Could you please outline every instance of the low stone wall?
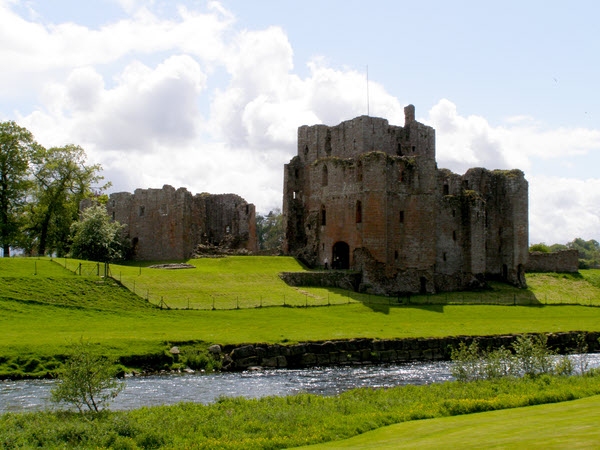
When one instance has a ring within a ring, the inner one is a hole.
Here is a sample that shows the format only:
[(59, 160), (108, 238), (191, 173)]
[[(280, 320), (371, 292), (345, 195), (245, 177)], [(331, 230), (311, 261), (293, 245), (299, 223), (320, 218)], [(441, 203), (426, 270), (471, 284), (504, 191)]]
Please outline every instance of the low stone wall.
[[(309, 342), (290, 345), (266, 344), (252, 344), (236, 346), (226, 346), (222, 348), (223, 370), (236, 371), (246, 370), (251, 367), (280, 368), (302, 368), (314, 366), (404, 362), (416, 360), (450, 360), (451, 350), (462, 342), (468, 345), (474, 340), (478, 341), (479, 347), (483, 349), (509, 348), (519, 335), (496, 335), (492, 336), (474, 337), (464, 336), (437, 338), (413, 338), (389, 340), (367, 339), (356, 339), (340, 341)], [(577, 338), (582, 332), (548, 333), (548, 347), (560, 353), (568, 353), (577, 348)], [(600, 332), (586, 332), (586, 339), (589, 352), (600, 352), (599, 336)]]
[(574, 249), (575, 250), (564, 250), (556, 252), (547, 253), (541, 252), (530, 252), (528, 262), (526, 266), (526, 272), (559, 272), (574, 273), (578, 272), (579, 264), (579, 256), (578, 251)]
[(357, 291), (362, 279), (362, 274), (358, 272), (329, 270), (320, 272), (283, 272), (279, 274), (280, 278), (290, 286), (307, 286), (330, 287), (335, 287), (353, 291)]

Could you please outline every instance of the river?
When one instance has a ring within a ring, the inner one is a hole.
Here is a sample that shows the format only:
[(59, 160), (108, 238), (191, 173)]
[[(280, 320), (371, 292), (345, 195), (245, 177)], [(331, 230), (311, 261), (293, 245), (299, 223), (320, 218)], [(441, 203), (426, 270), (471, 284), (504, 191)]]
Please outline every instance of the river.
[[(451, 369), (451, 362), (413, 362), (401, 364), (379, 365), (355, 365), (291, 370), (281, 369), (232, 373), (160, 375), (124, 378), (125, 388), (109, 406), (114, 410), (127, 410), (147, 406), (164, 405), (182, 402), (194, 402), (206, 404), (213, 402), (221, 396), (256, 398), (268, 396), (281, 396), (308, 393), (323, 395), (335, 395), (353, 388), (362, 387), (380, 388), (411, 384), (426, 384), (452, 380)], [(54, 381), (50, 380), (27, 380), (23, 381), (0, 381), (0, 413), (36, 411), (52, 408), (49, 398)], [(585, 356), (590, 368), (600, 366), (600, 354), (589, 354)]]

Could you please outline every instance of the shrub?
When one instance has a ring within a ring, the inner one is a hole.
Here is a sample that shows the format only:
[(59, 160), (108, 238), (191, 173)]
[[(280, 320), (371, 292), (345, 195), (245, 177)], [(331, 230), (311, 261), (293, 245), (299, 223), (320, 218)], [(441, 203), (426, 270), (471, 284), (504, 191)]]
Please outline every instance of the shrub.
[(65, 403), (74, 405), (82, 414), (86, 406), (90, 412), (99, 412), (103, 405), (107, 405), (123, 389), (124, 384), (117, 381), (114, 377), (115, 368), (112, 363), (105, 357), (96, 353), (90, 343), (82, 340), (71, 345), (70, 353), (63, 369), (59, 374), (59, 379), (56, 387), (52, 389), (51, 400), (56, 403)]
[[(463, 343), (451, 351), (451, 358), (453, 362), (452, 375), (459, 381), (464, 382), (485, 379), (494, 379), (506, 377), (523, 375), (531, 377), (535, 377), (546, 374), (569, 375), (575, 373), (576, 363), (579, 373), (584, 374), (588, 369), (588, 362), (584, 355), (578, 357), (576, 362), (572, 356), (564, 356), (557, 359), (555, 353), (548, 348), (546, 335), (536, 335), (534, 336), (519, 336), (512, 345), (513, 353), (504, 347), (488, 352), (480, 350), (475, 340), (468, 346)], [(587, 349), (585, 342), (585, 335), (578, 337), (577, 352), (584, 353)]]

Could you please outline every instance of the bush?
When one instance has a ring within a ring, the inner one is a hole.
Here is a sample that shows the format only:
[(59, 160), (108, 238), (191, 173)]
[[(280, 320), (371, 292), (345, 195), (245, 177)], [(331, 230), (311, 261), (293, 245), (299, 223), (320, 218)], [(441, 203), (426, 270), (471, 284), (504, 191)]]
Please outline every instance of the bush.
[[(453, 362), (452, 375), (459, 381), (471, 381), (485, 379), (494, 379), (512, 376), (523, 376), (535, 377), (546, 374), (569, 375), (574, 374), (577, 365), (580, 374), (586, 373), (588, 367), (586, 357), (581, 355), (576, 362), (570, 355), (555, 359), (556, 354), (547, 347), (547, 338), (544, 334), (534, 336), (519, 336), (512, 346), (513, 352), (503, 347), (499, 349), (487, 352), (480, 350), (475, 340), (468, 346), (463, 343), (451, 351), (451, 358)], [(577, 351), (584, 354), (587, 349), (585, 342), (585, 336), (579, 336)]]
[(82, 340), (71, 345), (70, 352), (64, 367), (59, 374), (59, 379), (56, 387), (52, 389), (51, 400), (56, 403), (65, 403), (74, 405), (82, 414), (86, 406), (90, 412), (98, 412), (112, 400), (124, 388), (124, 384), (119, 382), (114, 378), (115, 372), (112, 362), (105, 357), (96, 353), (90, 343)]

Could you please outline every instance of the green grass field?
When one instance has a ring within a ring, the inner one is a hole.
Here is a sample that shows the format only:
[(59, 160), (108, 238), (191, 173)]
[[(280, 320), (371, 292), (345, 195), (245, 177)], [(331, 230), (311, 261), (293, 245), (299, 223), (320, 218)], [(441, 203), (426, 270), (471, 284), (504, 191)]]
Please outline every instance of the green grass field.
[[(263, 306), (315, 306), (353, 303), (395, 305), (400, 302), (397, 298), (363, 294), (333, 288), (293, 287), (287, 285), (277, 276), (281, 272), (291, 272), (307, 270), (292, 257), (271, 257), (237, 256), (235, 257), (193, 259), (185, 262), (192, 265), (195, 269), (171, 270), (148, 268), (156, 263), (149, 262), (110, 266), (110, 274), (133, 292), (154, 304), (163, 304), (174, 309), (224, 309), (253, 308)], [(408, 299), (399, 299), (404, 303), (417, 304), (488, 304), (511, 305), (575, 304), (590, 306), (600, 306), (600, 270), (585, 270), (578, 274), (533, 273), (526, 276), (530, 289), (522, 290), (499, 282), (491, 282), (489, 290), (470, 292), (443, 293), (435, 295), (415, 295)], [(90, 276), (102, 271), (95, 262), (67, 259), (56, 262), (73, 271), (77, 271), (81, 264), (83, 275)]]
[[(123, 279), (136, 278), (140, 284), (165, 294), (183, 292), (191, 301), (211, 305), (216, 292), (247, 299), (263, 297), (263, 308), (247, 303), (236, 309), (221, 309), (221, 302), (215, 310), (161, 309), (110, 278), (97, 277), (102, 265), (82, 261), (23, 258), (0, 259), (0, 376), (21, 375), (40, 375), (55, 368), (67, 345), (83, 337), (102, 346), (107, 354), (114, 357), (159, 354), (172, 343), (193, 342), (205, 347), (213, 343), (234, 344), (253, 342), (286, 343), (313, 340), (342, 339), (365, 337), (386, 339), (390, 338), (570, 331), (594, 331), (600, 329), (600, 309), (581, 306), (544, 306), (544, 302), (537, 302), (537, 306), (499, 306), (480, 304), (485, 296), (510, 295), (517, 289), (495, 283), (493, 290), (484, 292), (444, 294), (428, 297), (430, 302), (437, 298), (441, 304), (422, 304), (399, 305), (384, 297), (358, 295), (337, 289), (289, 287), (277, 276), (281, 270), (305, 270), (291, 257), (233, 257), (228, 258), (192, 260), (195, 269), (171, 270), (132, 266), (110, 266), (115, 278), (117, 269)], [(595, 286), (599, 271), (584, 271), (582, 276), (541, 274), (530, 277), (531, 288), (522, 295), (540, 296), (560, 290), (571, 304), (580, 293), (597, 295)], [(452, 296), (477, 296), (480, 300), (470, 305), (442, 304)], [(268, 307), (267, 298), (284, 297), (288, 306), (296, 295), (296, 307)], [(318, 296), (333, 306), (306, 307), (308, 297), (310, 306)], [(80, 263), (82, 275), (75, 275)], [(551, 281), (554, 289), (545, 289)]]
[[(588, 270), (575, 275), (537, 274), (528, 275), (529, 290), (520, 290), (495, 282), (488, 291), (411, 297), (410, 304), (398, 304), (397, 299), (352, 293), (337, 289), (288, 287), (277, 275), (282, 271), (306, 270), (290, 257), (235, 257), (189, 261), (195, 269), (169, 270), (130, 265), (110, 266), (113, 279), (102, 277), (104, 266), (84, 261), (23, 258), (0, 259), (0, 377), (43, 376), (59, 367), (68, 344), (83, 338), (100, 346), (104, 354), (115, 358), (164, 355), (172, 344), (205, 347), (211, 344), (274, 343), (356, 338), (389, 338), (575, 331), (596, 331), (600, 329), (600, 308), (588, 306), (600, 306), (600, 271)], [(130, 448), (178, 444), (196, 446), (197, 432), (188, 438), (161, 427), (168, 415), (170, 422), (201, 431), (206, 440), (196, 448), (213, 448), (232, 427), (241, 431), (228, 435), (233, 448), (260, 448), (278, 442), (277, 447), (340, 439), (399, 421), (388, 414), (401, 414), (404, 420), (439, 416), (430, 410), (435, 403), (442, 415), (467, 414), (479, 411), (566, 400), (599, 393), (597, 379), (583, 380), (585, 390), (574, 396), (572, 387), (560, 387), (554, 394), (542, 394), (542, 385), (530, 387), (527, 396), (518, 391), (505, 397), (492, 385), (488, 400), (449, 400), (475, 387), (452, 385), (416, 390), (409, 386), (404, 392), (428, 392), (419, 409), (406, 409), (406, 400), (392, 413), (390, 393), (382, 392), (371, 400), (370, 389), (347, 394), (336, 400), (322, 400), (314, 396), (301, 396), (295, 399), (225, 400), (207, 408), (200, 405), (148, 408), (128, 413), (115, 413), (93, 422), (79, 421), (79, 417), (40, 413), (20, 419), (18, 415), (2, 415), (6, 433), (32, 433), (22, 442), (34, 445), (44, 428), (44, 442), (63, 448), (63, 444), (98, 438), (90, 448), (115, 445)], [(541, 444), (544, 448), (585, 447), (599, 437), (590, 424), (597, 422), (598, 397), (586, 401), (544, 406), (541, 411), (524, 408), (404, 423), (333, 444), (333, 448), (412, 448), (439, 448), (441, 432), (445, 447), (471, 447), (530, 448)], [(221, 421), (206, 428), (205, 413)], [(306, 421), (306, 434), (297, 431), (298, 419)], [(271, 430), (289, 424), (276, 435)], [(158, 308), (161, 303), (173, 309)], [(232, 418), (230, 411), (241, 411)], [(343, 422), (343, 430), (334, 425)]]
[(600, 428), (598, 424), (600, 405), (600, 395), (588, 398), (558, 403), (440, 418), (406, 422), (377, 429), (346, 440), (303, 447), (308, 450), (359, 449), (377, 448), (382, 450), (403, 449), (429, 449), (450, 448), (473, 449), (553, 449), (576, 448), (598, 448), (600, 441)]

